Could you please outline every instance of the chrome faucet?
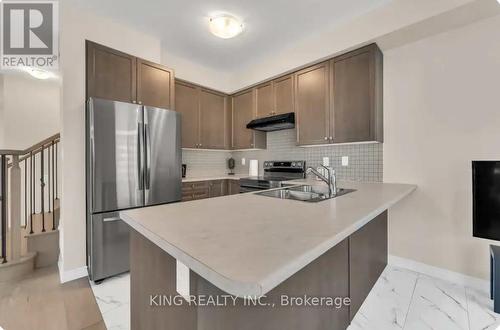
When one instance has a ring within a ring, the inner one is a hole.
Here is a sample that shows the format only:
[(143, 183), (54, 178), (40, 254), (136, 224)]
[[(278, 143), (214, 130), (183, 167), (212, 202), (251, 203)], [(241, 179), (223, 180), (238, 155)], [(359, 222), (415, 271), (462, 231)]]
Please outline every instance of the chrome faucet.
[(312, 167), (308, 167), (306, 174), (313, 173), (328, 185), (330, 197), (336, 196), (337, 192), (336, 179), (336, 173), (334, 169), (331, 169), (323, 165), (319, 165), (322, 166), (328, 172), (327, 177), (326, 177), (322, 174)]

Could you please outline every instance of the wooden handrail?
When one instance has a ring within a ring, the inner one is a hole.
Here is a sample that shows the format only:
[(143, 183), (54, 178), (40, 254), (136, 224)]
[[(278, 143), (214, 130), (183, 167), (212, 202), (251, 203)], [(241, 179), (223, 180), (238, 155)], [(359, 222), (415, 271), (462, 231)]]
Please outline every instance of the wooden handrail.
[(38, 150), (36, 149), (40, 149), (46, 145), (57, 139), (60, 139), (60, 133), (58, 133), (54, 135), (41, 141), (26, 149), (22, 150), (11, 150), (7, 149), (1, 150), (0, 148), (0, 155), (16, 155), (23, 156), (29, 154), (29, 153)]

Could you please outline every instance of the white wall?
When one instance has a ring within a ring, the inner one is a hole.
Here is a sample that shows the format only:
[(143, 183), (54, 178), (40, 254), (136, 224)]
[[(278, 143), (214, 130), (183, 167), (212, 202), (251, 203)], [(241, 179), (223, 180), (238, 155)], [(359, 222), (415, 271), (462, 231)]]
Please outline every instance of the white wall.
[(60, 38), (61, 66), (63, 83), (62, 98), (62, 155), (62, 192), (61, 225), (62, 229), (61, 240), (61, 267), (63, 272), (70, 272), (85, 266), (86, 243), (85, 216), (85, 85), (85, 38), (154, 62), (161, 62), (161, 49), (159, 40), (104, 18), (93, 15), (79, 8), (74, 8), (67, 2), (62, 2), (61, 7), (61, 34)]
[(489, 257), (488, 246), (491, 242), (472, 237), (471, 159), (500, 159), (500, 109), (499, 105), (500, 67), (500, 46), (498, 35), (500, 28), (500, 15), (460, 29), (434, 36), (384, 53), (384, 181), (416, 183), (419, 189), (409, 198), (391, 210), (389, 222), (390, 253), (396, 255), (476, 277), (487, 278)]
[(60, 131), (60, 82), (54, 79), (44, 80), (35, 79), (26, 73), (18, 72), (2, 74), (3, 86), (0, 91), (3, 95), (0, 107), (2, 113), (0, 119), (0, 135), (3, 137), (0, 140), (0, 149), (25, 149), (40, 141), (53, 135)]
[[(3, 108), (4, 101), (4, 97), (3, 92), (0, 92), (0, 149), (5, 148), (4, 129), (4, 106)], [(0, 75), (0, 91), (3, 91), (3, 83), (4, 79), (3, 75)]]
[(169, 67), (174, 69), (175, 78), (178, 78), (223, 92), (231, 92), (233, 89), (230, 84), (231, 75), (230, 72), (218, 70), (198, 64), (186, 59), (176, 56), (168, 51), (168, 45), (162, 45), (161, 63)]
[[(327, 58), (350, 49), (354, 49), (362, 44), (375, 41), (397, 30), (472, 2), (474, 0), (395, 0), (366, 14), (332, 28), (328, 31), (311, 35), (303, 40), (299, 40), (291, 47), (278, 52), (271, 57), (258, 60), (233, 73), (230, 83), (231, 91), (237, 90), (294, 69), (312, 62), (316, 62), (323, 58)], [(491, 0), (478, 0), (482, 2)]]

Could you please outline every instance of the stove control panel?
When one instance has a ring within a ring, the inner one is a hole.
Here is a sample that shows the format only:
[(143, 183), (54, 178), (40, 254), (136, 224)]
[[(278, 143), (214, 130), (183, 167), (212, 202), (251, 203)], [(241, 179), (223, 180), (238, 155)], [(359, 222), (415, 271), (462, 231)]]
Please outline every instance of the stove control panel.
[(305, 168), (305, 161), (301, 160), (297, 161), (265, 161), (264, 164), (264, 168)]

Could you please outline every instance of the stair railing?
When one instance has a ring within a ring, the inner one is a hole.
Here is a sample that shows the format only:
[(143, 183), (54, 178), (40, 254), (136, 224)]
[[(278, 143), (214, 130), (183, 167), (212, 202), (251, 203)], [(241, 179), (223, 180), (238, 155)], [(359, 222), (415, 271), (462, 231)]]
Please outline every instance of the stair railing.
[[(58, 224), (55, 213), (56, 209), (55, 204), (59, 200), (58, 191), (58, 145), (60, 141), (60, 134), (56, 134), (24, 150), (0, 150), (0, 236), (1, 240), (0, 249), (0, 262), (4, 263), (21, 259), (22, 229), (29, 230), (28, 235), (36, 234), (38, 229), (34, 222), (36, 214), (41, 215), (41, 227), (40, 232), (56, 229)], [(52, 224), (47, 227), (46, 218), (47, 213), (52, 213)]]

